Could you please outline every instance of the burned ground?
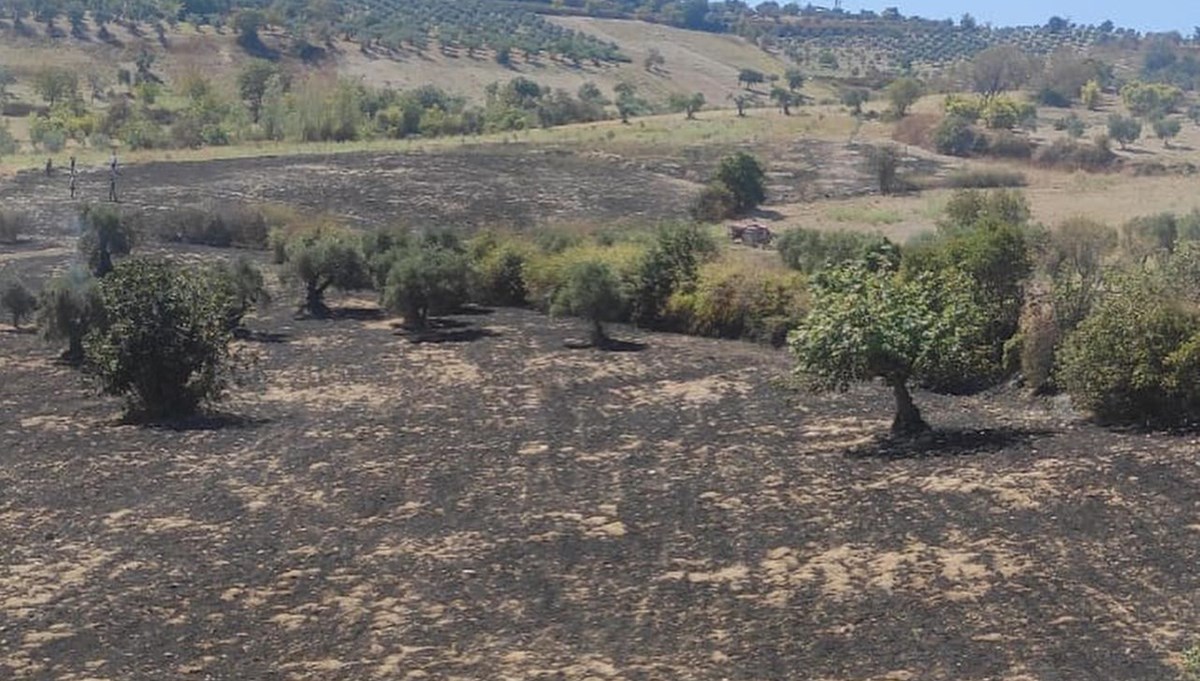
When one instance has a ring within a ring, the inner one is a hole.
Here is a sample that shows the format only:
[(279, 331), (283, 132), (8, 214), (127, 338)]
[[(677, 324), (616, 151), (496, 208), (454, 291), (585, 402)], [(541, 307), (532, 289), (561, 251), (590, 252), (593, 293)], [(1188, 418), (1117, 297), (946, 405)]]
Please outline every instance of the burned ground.
[[(693, 184), (640, 169), (603, 162), (566, 152), (539, 151), (512, 144), (513, 149), (468, 147), (433, 153), (362, 153), (248, 158), (198, 162), (155, 162), (122, 167), (117, 189), (125, 205), (155, 209), (218, 200), (253, 203), (272, 202), (333, 214), (363, 226), (398, 224), (463, 228), (491, 225), (520, 227), (557, 222), (601, 223), (615, 219), (652, 221), (684, 217), (690, 199), (698, 189)], [(81, 174), (79, 201), (69, 201), (67, 176), (61, 171), (51, 177), (27, 171), (0, 187), (0, 202), (11, 208), (25, 208), (45, 224), (67, 224), (83, 202), (108, 199), (108, 169), (90, 169)]]
[(164, 428), (121, 425), (117, 403), (97, 397), (30, 334), (0, 332), (3, 386), (0, 390), (0, 611), (0, 675), (8, 678), (431, 679), (1163, 679), (1200, 626), (1197, 441), (1194, 437), (1105, 432), (1004, 394), (977, 398), (920, 397), (929, 418), (947, 432), (920, 450), (895, 451), (871, 439), (887, 426), (890, 404), (882, 387), (817, 398), (787, 388), (787, 355), (750, 345), (616, 329), (618, 337), (646, 344), (642, 352), (608, 353), (563, 349), (562, 339), (583, 332), (575, 323), (510, 309), (459, 317), (462, 342), (414, 343), (370, 310), (334, 321), (296, 321), (281, 309), (251, 322), (275, 341), (243, 343), (252, 381), (236, 390), (224, 416)]
[[(296, 321), (285, 301), (250, 323), (258, 333), (238, 346), (250, 378), (216, 416), (159, 428), (121, 424), (119, 403), (99, 397), (33, 335), (0, 328), (0, 678), (426, 679), (1163, 679), (1200, 630), (1198, 437), (1107, 432), (1008, 393), (966, 398), (919, 396), (940, 435), (911, 448), (876, 441), (891, 416), (887, 390), (869, 385), (844, 395), (812, 396), (789, 389), (787, 355), (751, 345), (617, 329), (617, 337), (646, 345), (640, 353), (566, 350), (562, 340), (584, 332), (578, 323), (510, 309), (466, 316), (417, 344), (365, 300), (336, 320)], [(151, 207), (219, 198), (290, 201), (376, 225), (409, 211), (455, 221), (513, 210), (536, 220), (678, 213), (696, 185), (655, 171), (551, 154), (522, 157), (497, 153), (476, 158), (395, 154), (131, 166), (122, 180), (129, 203)], [(0, 190), (0, 198), (33, 209), (39, 224), (31, 242), (0, 251), (0, 268), (35, 282), (68, 262), (74, 246), (66, 227), (73, 205), (45, 198), (59, 180), (26, 174)], [(446, 194), (480, 200), (465, 212), (435, 199)], [(188, 258), (212, 258), (210, 249), (186, 249)]]

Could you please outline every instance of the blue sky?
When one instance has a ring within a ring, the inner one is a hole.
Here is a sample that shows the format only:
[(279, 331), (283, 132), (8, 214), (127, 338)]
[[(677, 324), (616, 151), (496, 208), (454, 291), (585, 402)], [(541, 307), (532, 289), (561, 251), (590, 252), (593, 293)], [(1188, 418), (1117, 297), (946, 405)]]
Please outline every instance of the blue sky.
[[(965, 12), (972, 14), (980, 23), (991, 22), (995, 25), (1021, 25), (1044, 24), (1051, 15), (1063, 16), (1081, 24), (1098, 24), (1110, 18), (1116, 25), (1146, 31), (1178, 30), (1186, 36), (1190, 35), (1196, 25), (1200, 25), (1200, 12), (1196, 11), (1195, 0), (1146, 0), (1142, 2), (1107, 0), (1015, 0), (983, 2), (965, 2), (961, 0), (897, 0), (874, 2), (867, 0), (843, 0), (842, 7), (850, 12), (865, 9), (880, 11), (887, 6), (895, 6), (905, 15), (917, 15), (931, 19), (958, 18)], [(833, 0), (813, 1), (814, 5), (833, 6)]]

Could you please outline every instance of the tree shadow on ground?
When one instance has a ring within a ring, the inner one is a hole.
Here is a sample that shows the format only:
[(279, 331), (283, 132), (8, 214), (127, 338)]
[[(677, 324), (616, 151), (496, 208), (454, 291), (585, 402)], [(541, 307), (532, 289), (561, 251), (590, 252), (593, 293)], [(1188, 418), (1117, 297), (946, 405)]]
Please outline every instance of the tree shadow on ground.
[(242, 329), (237, 329), (234, 334), (236, 339), (251, 342), (273, 344), (288, 343), (291, 338), (291, 334), (260, 331), (256, 330)]
[(570, 349), (593, 349), (605, 352), (640, 352), (648, 348), (648, 344), (635, 341), (626, 341), (608, 338), (597, 343), (589, 341), (570, 339), (564, 342), (564, 346)]
[(376, 321), (384, 318), (385, 314), (382, 309), (375, 307), (338, 307), (330, 310), (326, 318), (333, 320)]
[(37, 332), (36, 328), (32, 327), (25, 327), (15, 328), (10, 326), (10, 328), (0, 329), (0, 333), (15, 335), (31, 335)]
[(1028, 444), (1037, 438), (1052, 435), (1052, 431), (1047, 430), (1003, 427), (983, 429), (941, 429), (915, 436), (897, 436), (889, 433), (878, 436), (868, 443), (845, 451), (846, 458), (861, 459), (896, 460), (964, 456), (992, 453), (1014, 446)]
[(501, 334), (493, 330), (480, 327), (474, 327), (467, 323), (459, 320), (443, 318), (429, 319), (425, 326), (421, 328), (400, 325), (395, 333), (408, 339), (411, 343), (421, 344), (466, 343), (473, 342), (484, 338), (497, 337)]
[(231, 429), (251, 429), (270, 423), (268, 419), (215, 411), (173, 418), (150, 418), (131, 415), (120, 420), (120, 425), (132, 425), (145, 428), (178, 432), (189, 432), (212, 431)]

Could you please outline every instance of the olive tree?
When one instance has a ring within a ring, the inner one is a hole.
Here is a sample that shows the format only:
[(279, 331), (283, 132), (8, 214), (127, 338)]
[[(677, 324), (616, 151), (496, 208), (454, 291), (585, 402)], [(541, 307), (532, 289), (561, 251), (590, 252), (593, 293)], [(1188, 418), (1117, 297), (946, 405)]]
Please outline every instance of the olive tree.
[(752, 210), (766, 199), (765, 172), (756, 158), (744, 152), (738, 152), (722, 158), (713, 181), (728, 189), (734, 199), (734, 208), (738, 211)]
[(228, 329), (233, 333), (244, 332), (243, 318), (252, 308), (265, 306), (270, 303), (271, 297), (264, 280), (261, 270), (243, 255), (231, 263), (222, 262), (211, 266), (207, 274), (212, 277), (215, 285), (221, 287), (228, 300), (230, 305), (225, 314)]
[(685, 113), (686, 119), (691, 120), (695, 118), (695, 113), (699, 112), (707, 102), (703, 94), (698, 92), (690, 94), (672, 94), (669, 98), (669, 105), (673, 111)]
[(104, 393), (125, 398), (130, 413), (153, 418), (192, 414), (203, 404), (221, 398), (231, 373), (230, 343), (233, 337), (227, 323), (227, 312), (233, 305), (227, 289), (214, 277), (200, 270), (190, 269), (165, 261), (134, 257), (116, 266), (109, 276), (99, 282), (99, 294), (104, 311), (104, 321), (90, 329), (84, 341), (87, 372), (97, 379)]
[(83, 340), (88, 331), (103, 318), (103, 307), (96, 280), (86, 271), (81, 268), (76, 268), (54, 278), (42, 290), (39, 297), (36, 324), (43, 339), (52, 343), (66, 343), (67, 347), (62, 356), (64, 360), (74, 364), (82, 361), (84, 354)]
[(562, 314), (580, 317), (590, 322), (592, 344), (599, 348), (604, 346), (610, 341), (603, 327), (604, 322), (617, 320), (624, 305), (619, 281), (607, 264), (597, 261), (586, 261), (575, 264), (568, 272), (565, 281), (555, 294), (551, 308), (552, 314)]
[(891, 431), (901, 436), (929, 430), (909, 391), (909, 383), (946, 365), (971, 365), (983, 360), (984, 349), (980, 341), (985, 322), (983, 310), (976, 304), (969, 278), (952, 268), (905, 278), (886, 266), (872, 270), (860, 262), (820, 271), (813, 279), (811, 312), (790, 336), (789, 345), (797, 361), (796, 371), (817, 390), (846, 390), (852, 382), (881, 378), (892, 390), (897, 405)]
[(286, 276), (302, 283), (305, 289), (305, 298), (300, 310), (316, 317), (324, 317), (330, 313), (323, 296), (331, 288), (345, 291), (367, 289), (372, 286), (371, 274), (359, 240), (349, 233), (327, 230), (317, 230), (294, 234), (285, 241), (283, 247), (284, 272)]
[(909, 108), (920, 98), (922, 92), (921, 83), (912, 77), (905, 77), (892, 82), (886, 90), (894, 115), (899, 118), (905, 117)]
[(1109, 137), (1118, 141), (1121, 149), (1125, 149), (1128, 144), (1134, 142), (1141, 136), (1142, 130), (1142, 123), (1136, 118), (1123, 116), (1115, 113), (1108, 118), (1108, 125)]
[(113, 269), (115, 256), (128, 255), (136, 245), (139, 239), (139, 235), (132, 221), (126, 219), (116, 207), (106, 204), (84, 206), (80, 214), (82, 232), (77, 246), (95, 277), (104, 277)]
[(404, 316), (407, 324), (419, 329), (427, 326), (429, 316), (451, 312), (467, 301), (469, 263), (464, 254), (454, 249), (435, 245), (408, 249), (393, 261), (387, 277), (384, 299), (387, 308)]

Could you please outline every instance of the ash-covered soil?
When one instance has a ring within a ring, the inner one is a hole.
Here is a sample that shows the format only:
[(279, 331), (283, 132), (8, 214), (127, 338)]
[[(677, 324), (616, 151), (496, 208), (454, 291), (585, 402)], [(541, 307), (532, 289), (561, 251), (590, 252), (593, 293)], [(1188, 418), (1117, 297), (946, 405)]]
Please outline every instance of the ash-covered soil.
[[(219, 200), (242, 202), (274, 202), (333, 214), (364, 226), (400, 224), (460, 228), (497, 225), (519, 227), (558, 222), (601, 223), (616, 220), (656, 220), (681, 218), (699, 187), (693, 183), (564, 151), (529, 149), (517, 144), (508, 147), (469, 147), (429, 153), (353, 153), (249, 158), (192, 162), (153, 162), (120, 167), (118, 195), (124, 204), (154, 209)], [(106, 168), (81, 168), (77, 200), (69, 199), (69, 178), (61, 167), (51, 176), (27, 171), (0, 183), (0, 205), (30, 211), (41, 224), (69, 225), (83, 203), (108, 200), (109, 172)]]
[(0, 677), (19, 679), (517, 679), (562, 680), (969, 679), (1172, 679), (1172, 659), (1200, 633), (1200, 481), (1196, 437), (1113, 433), (1062, 419), (1015, 397), (919, 398), (930, 420), (948, 431), (913, 458), (871, 444), (891, 414), (887, 391), (869, 385), (845, 395), (815, 397), (786, 389), (787, 355), (739, 343), (617, 330), (618, 337), (647, 345), (640, 353), (567, 350), (561, 342), (584, 331), (573, 322), (510, 309), (458, 317), (439, 343), (414, 343), (361, 301), (357, 312), (332, 321), (294, 321), (286, 304), (250, 323), (273, 341), (240, 344), (252, 377), (224, 408), (228, 415), (170, 427), (121, 425), (118, 403), (96, 395), (32, 335), (0, 330)]

